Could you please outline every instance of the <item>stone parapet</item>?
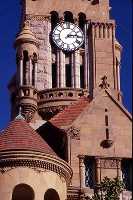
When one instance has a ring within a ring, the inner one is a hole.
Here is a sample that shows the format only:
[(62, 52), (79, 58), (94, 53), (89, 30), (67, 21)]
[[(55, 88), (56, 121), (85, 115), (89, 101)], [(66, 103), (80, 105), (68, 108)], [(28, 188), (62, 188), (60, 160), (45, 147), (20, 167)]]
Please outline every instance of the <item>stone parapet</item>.
[(38, 109), (41, 115), (42, 112), (44, 116), (46, 114), (51, 112), (52, 114), (52, 116), (60, 111), (62, 111), (65, 107), (78, 100), (81, 96), (85, 96), (88, 95), (88, 91), (83, 89), (67, 88), (53, 88), (55, 89), (50, 89), (44, 90), (39, 92), (38, 97)]

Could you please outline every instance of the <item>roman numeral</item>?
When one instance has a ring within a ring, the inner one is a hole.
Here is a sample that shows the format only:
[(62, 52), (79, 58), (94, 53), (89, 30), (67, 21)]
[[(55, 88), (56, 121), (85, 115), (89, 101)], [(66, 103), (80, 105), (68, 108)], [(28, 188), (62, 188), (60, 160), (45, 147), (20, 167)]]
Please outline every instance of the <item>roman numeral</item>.
[(76, 43), (80, 45), (82, 43), (78, 40), (76, 40)]
[(67, 28), (70, 29), (70, 24), (68, 23), (66, 23)]

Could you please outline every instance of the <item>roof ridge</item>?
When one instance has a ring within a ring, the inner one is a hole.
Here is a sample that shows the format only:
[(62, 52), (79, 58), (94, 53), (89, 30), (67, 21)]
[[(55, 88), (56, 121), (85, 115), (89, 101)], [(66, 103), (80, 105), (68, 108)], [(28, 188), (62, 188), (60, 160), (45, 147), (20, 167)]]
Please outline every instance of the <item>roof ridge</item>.
[[(61, 124), (62, 121), (63, 126), (65, 122), (67, 125), (68, 121), (69, 123), (73, 121), (76, 117), (77, 116), (81, 113), (83, 109), (90, 101), (90, 99), (86, 97), (81, 97), (80, 99), (75, 102), (64, 109), (64, 110), (60, 112), (52, 118), (49, 121), (49, 122), (55, 124), (53, 125)], [(69, 112), (69, 117), (67, 117), (68, 115)]]

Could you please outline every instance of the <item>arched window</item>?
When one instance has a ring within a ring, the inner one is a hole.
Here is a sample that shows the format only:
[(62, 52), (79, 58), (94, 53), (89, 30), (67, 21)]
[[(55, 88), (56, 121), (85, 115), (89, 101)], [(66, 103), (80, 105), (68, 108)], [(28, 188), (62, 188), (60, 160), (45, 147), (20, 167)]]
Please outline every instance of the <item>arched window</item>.
[(83, 31), (84, 27), (84, 26), (86, 22), (86, 15), (85, 14), (81, 12), (82, 13), (79, 13), (78, 17), (79, 15), (79, 26)]
[(84, 65), (80, 65), (80, 87), (83, 88), (84, 88)]
[(93, 157), (86, 156), (84, 161), (85, 167), (85, 183), (86, 187), (88, 187), (92, 189), (94, 189), (95, 181), (95, 167), (96, 169), (95, 165), (95, 161)]
[(44, 200), (60, 200), (58, 193), (57, 194), (56, 190), (52, 189), (48, 189), (45, 194), (44, 196)]
[(51, 13), (50, 11), (51, 17), (51, 21), (52, 31), (54, 29), (57, 24), (58, 22), (59, 24), (59, 16), (57, 12), (56, 11), (52, 11)]
[(25, 86), (28, 82), (28, 77), (29, 79), (28, 74), (28, 70), (29, 58), (28, 51), (24, 50), (26, 51), (23, 51), (23, 82)]
[(125, 185), (125, 189), (129, 191), (132, 191), (132, 160), (130, 159), (123, 159), (121, 163), (122, 174), (122, 178)]
[(52, 88), (56, 88), (57, 86), (57, 67), (56, 63), (52, 63)]
[(36, 71), (35, 67), (37, 60), (37, 55), (34, 51), (33, 55), (33, 59), (32, 66), (33, 64), (32, 73), (32, 85), (36, 86), (35, 85), (35, 77), (36, 73), (35, 75)]
[(73, 23), (74, 22), (73, 15), (70, 11), (65, 11), (64, 14), (64, 20), (67, 22), (72, 22)]
[(12, 196), (12, 200), (34, 200), (34, 191), (33, 190), (29, 185), (25, 184), (20, 184), (18, 185), (14, 188)]

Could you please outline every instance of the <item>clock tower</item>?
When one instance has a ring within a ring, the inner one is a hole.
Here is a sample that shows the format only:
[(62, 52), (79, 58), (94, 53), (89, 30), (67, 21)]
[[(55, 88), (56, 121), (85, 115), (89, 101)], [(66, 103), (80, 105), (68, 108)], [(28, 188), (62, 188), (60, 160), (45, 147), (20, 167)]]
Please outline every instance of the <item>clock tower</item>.
[[(46, 199), (53, 200), (55, 196), (52, 188), (60, 192), (55, 199), (67, 200), (86, 199), (93, 195), (95, 190), (95, 186), (102, 181), (105, 176), (111, 178), (118, 177), (126, 182), (126, 188), (129, 192), (132, 184), (131, 175), (132, 139), (132, 131), (131, 116), (122, 104), (122, 98), (120, 86), (120, 70), (121, 54), (122, 48), (116, 38), (115, 33), (116, 26), (115, 21), (110, 18), (109, 11), (110, 11), (109, 0), (21, 0), (22, 12), (20, 27), (20, 31), (17, 36), (14, 45), (16, 49), (16, 64), (17, 68), (16, 73), (9, 83), (9, 88), (11, 95), (11, 119), (15, 118), (19, 110), (19, 114), (14, 123), (9, 127), (0, 141), (2, 154), (7, 141), (7, 150), (23, 150), (27, 152), (32, 146), (32, 156), (30, 153), (30, 162), (24, 160), (24, 165), (20, 164), (21, 167), (25, 166), (32, 171), (36, 170), (36, 166), (40, 167), (37, 175), (40, 191), (36, 187), (36, 175), (30, 176), (22, 172), (23, 180), (31, 176), (30, 183), (37, 191), (37, 195), (40, 195), (44, 185), (52, 192), (52, 196), (46, 195)], [(23, 122), (23, 117), (29, 124)], [(28, 129), (30, 125), (34, 130)], [(44, 159), (45, 153), (49, 155)], [(11, 140), (15, 142), (13, 147)], [(23, 156), (20, 151), (20, 157), (23, 158)], [(41, 158), (43, 164), (39, 163)], [(33, 133), (38, 135), (33, 137)], [(39, 170), (44, 167), (44, 171)], [(130, 198), (131, 200), (131, 193), (129, 193)], [(5, 137), (9, 134), (9, 138)], [(31, 157), (33, 160), (31, 164)], [(19, 198), (12, 199), (18, 200)]]
[(121, 47), (115, 37), (115, 22), (109, 18), (109, 12), (110, 9), (108, 0), (99, 1), (99, 0), (70, 1), (52, 0), (49, 2), (42, 0), (21, 0), (22, 8), (21, 32), (16, 39), (15, 45), (17, 53), (16, 55), (17, 65), (17, 73), (10, 83), (9, 86), (11, 92), (12, 108), (12, 119), (18, 111), (18, 107), (21, 105), (25, 115), (29, 114), (32, 119), (36, 112), (44, 119), (49, 119), (67, 106), (76, 101), (82, 96), (87, 96), (93, 98), (102, 81), (103, 77), (107, 77), (107, 80), (110, 86), (111, 92), (115, 94), (116, 98), (121, 101), (119, 70)]

